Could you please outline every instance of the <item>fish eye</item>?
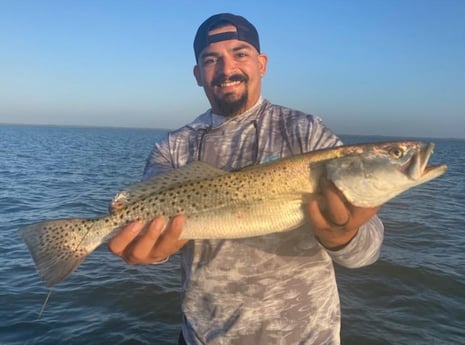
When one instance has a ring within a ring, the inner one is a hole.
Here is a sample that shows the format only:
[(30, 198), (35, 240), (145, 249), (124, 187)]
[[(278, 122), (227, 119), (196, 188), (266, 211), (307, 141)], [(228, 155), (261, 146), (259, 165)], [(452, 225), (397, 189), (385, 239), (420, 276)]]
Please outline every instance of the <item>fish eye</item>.
[(402, 158), (404, 154), (404, 150), (399, 147), (394, 147), (389, 150), (389, 155), (390, 153), (391, 157), (398, 159)]

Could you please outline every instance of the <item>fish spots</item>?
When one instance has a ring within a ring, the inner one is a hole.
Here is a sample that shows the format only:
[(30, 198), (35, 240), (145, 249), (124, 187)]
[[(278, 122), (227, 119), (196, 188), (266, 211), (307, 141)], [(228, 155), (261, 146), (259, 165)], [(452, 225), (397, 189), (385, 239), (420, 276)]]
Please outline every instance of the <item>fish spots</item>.
[(72, 256), (77, 259), (83, 258), (83, 257), (87, 256), (87, 252), (84, 248), (80, 248), (75, 250), (74, 249)]

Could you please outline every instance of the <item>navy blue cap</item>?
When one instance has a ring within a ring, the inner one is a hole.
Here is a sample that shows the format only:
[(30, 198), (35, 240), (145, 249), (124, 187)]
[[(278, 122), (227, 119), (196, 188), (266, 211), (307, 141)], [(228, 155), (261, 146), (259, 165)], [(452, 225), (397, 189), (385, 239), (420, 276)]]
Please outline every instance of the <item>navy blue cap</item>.
[[(257, 51), (260, 52), (259, 36), (255, 27), (247, 20), (243, 17), (229, 13), (220, 13), (222, 14), (217, 14), (210, 17), (201, 24), (197, 31), (194, 41), (194, 49), (196, 61), (198, 61), (199, 54), (210, 44), (216, 42), (227, 40), (235, 39), (247, 42), (256, 48)], [(236, 32), (227, 32), (211, 35), (207, 34), (213, 29), (224, 25), (231, 24), (236, 28)]]

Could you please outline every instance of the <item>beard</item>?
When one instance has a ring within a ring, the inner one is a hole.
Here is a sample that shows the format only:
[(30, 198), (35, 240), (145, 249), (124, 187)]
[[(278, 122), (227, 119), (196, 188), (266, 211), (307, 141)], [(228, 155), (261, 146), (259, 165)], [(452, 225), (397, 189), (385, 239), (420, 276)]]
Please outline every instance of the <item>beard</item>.
[(215, 97), (215, 103), (219, 113), (220, 114), (227, 117), (235, 116), (244, 112), (248, 101), (248, 93), (244, 92), (239, 98), (235, 97), (228, 97), (228, 95), (222, 98)]
[[(248, 101), (248, 92), (247, 87), (244, 92), (240, 95), (232, 93), (221, 96), (213, 95), (215, 105), (219, 114), (228, 117), (234, 116), (240, 114), (246, 110), (246, 106)], [(247, 83), (249, 78), (245, 75), (236, 74), (229, 77), (223, 75), (218, 77), (214, 79), (211, 85), (218, 86), (225, 82), (240, 81), (247, 86)]]

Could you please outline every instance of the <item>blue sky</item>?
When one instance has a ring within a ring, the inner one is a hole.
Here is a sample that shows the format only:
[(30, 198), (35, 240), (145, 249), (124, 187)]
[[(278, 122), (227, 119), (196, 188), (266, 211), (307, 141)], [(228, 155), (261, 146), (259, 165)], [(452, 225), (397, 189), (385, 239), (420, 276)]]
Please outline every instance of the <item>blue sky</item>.
[(92, 1), (0, 0), (0, 123), (14, 123), (165, 128), (176, 128), (186, 123), (210, 107), (202, 90), (196, 84), (191, 71), (195, 63), (192, 44), (196, 29), (205, 18), (219, 12), (230, 12), (244, 16), (254, 23), (260, 34), (262, 51), (269, 56), (268, 72), (264, 79), (263, 96), (271, 101), (320, 116), (338, 134), (398, 135), (410, 137), (465, 137), (465, 0), (351, 0), (329, 1), (161, 1), (156, 0)]

